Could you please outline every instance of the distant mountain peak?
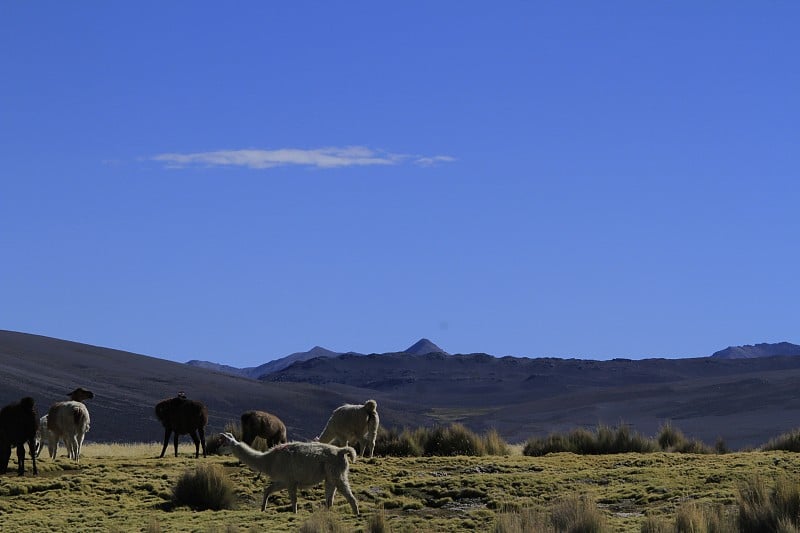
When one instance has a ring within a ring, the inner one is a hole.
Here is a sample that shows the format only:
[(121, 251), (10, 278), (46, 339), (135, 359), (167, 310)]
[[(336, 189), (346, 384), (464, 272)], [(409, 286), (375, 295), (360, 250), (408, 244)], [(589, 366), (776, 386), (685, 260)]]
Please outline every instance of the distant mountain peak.
[(436, 353), (447, 354), (447, 353), (427, 338), (423, 338), (402, 352), (414, 355), (425, 355), (431, 353)]
[(761, 343), (753, 345), (731, 346), (725, 349), (715, 352), (711, 357), (721, 359), (737, 359), (754, 358), (778, 356), (800, 356), (800, 345), (793, 344), (788, 342), (781, 342), (779, 343)]

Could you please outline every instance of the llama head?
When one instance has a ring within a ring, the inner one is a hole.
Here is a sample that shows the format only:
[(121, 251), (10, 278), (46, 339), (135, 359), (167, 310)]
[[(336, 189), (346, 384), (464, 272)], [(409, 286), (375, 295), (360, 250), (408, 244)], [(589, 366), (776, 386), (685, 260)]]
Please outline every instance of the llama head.
[(228, 432), (220, 433), (218, 437), (219, 441), (219, 448), (220, 452), (226, 454), (231, 452), (233, 447), (237, 446), (239, 443), (234, 436), (234, 435)]
[(91, 399), (95, 396), (91, 391), (81, 388), (83, 387), (78, 387), (73, 391), (67, 394), (67, 395), (71, 400), (76, 401), (82, 402), (87, 399)]

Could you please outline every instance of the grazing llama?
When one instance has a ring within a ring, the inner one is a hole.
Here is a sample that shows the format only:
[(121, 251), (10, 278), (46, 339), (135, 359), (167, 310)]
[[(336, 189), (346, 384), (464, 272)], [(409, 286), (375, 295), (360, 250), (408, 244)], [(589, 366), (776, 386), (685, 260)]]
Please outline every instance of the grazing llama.
[(293, 512), (297, 514), (297, 488), (311, 487), (325, 481), (326, 506), (331, 507), (337, 488), (343, 494), (349, 503), (354, 514), (359, 515), (358, 504), (350, 487), (348, 477), (350, 460), (356, 461), (356, 451), (351, 447), (338, 447), (317, 442), (294, 442), (276, 446), (265, 452), (258, 452), (246, 444), (238, 441), (229, 433), (223, 433), (219, 436), (222, 441), (221, 450), (225, 453), (231, 452), (242, 462), (255, 471), (269, 476), (271, 481), (264, 491), (261, 509), (265, 512), (269, 495), (279, 490), (288, 489)]

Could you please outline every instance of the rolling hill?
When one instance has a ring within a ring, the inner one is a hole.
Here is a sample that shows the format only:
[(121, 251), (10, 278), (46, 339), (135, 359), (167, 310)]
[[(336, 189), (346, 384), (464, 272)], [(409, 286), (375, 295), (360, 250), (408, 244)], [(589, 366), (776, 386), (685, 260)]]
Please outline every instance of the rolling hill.
[(87, 403), (92, 414), (90, 441), (158, 441), (164, 436), (152, 410), (157, 401), (181, 391), (208, 404), (211, 417), (209, 432), (219, 431), (247, 409), (263, 409), (275, 413), (286, 422), (291, 438), (306, 439), (318, 434), (334, 407), (373, 398), (378, 401), (382, 425), (399, 427), (461, 422), (479, 432), (494, 426), (510, 442), (520, 442), (529, 437), (586, 426), (625, 423), (650, 436), (667, 420), (691, 436), (712, 444), (720, 437), (732, 448), (755, 446), (800, 425), (800, 357), (786, 355), (750, 358), (719, 357), (599, 361), (574, 359), (495, 357), (485, 354), (449, 355), (442, 351), (415, 354), (409, 352), (363, 355), (347, 354), (297, 359), (257, 380), (200, 366), (175, 363), (153, 357), (27, 334), (0, 330), (0, 403), (5, 404), (31, 394), (37, 401), (40, 412), (78, 385), (93, 390), (96, 396)]

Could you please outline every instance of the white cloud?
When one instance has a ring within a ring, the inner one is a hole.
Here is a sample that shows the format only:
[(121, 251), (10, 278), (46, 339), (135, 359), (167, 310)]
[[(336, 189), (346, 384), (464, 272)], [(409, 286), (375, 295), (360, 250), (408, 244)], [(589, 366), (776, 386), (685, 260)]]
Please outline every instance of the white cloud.
[(230, 166), (260, 169), (291, 165), (327, 168), (358, 166), (393, 165), (409, 162), (422, 166), (430, 166), (436, 164), (455, 161), (455, 158), (448, 156), (425, 157), (416, 155), (398, 154), (375, 150), (361, 146), (351, 146), (347, 147), (331, 147), (307, 150), (295, 149), (260, 150), (254, 149), (228, 150), (194, 153), (166, 153), (153, 156), (153, 160), (162, 162), (171, 167), (206, 166)]
[(455, 162), (457, 159), (451, 156), (437, 155), (439, 156), (427, 157), (417, 157), (414, 162), (416, 164), (420, 166), (432, 166), (444, 163)]

